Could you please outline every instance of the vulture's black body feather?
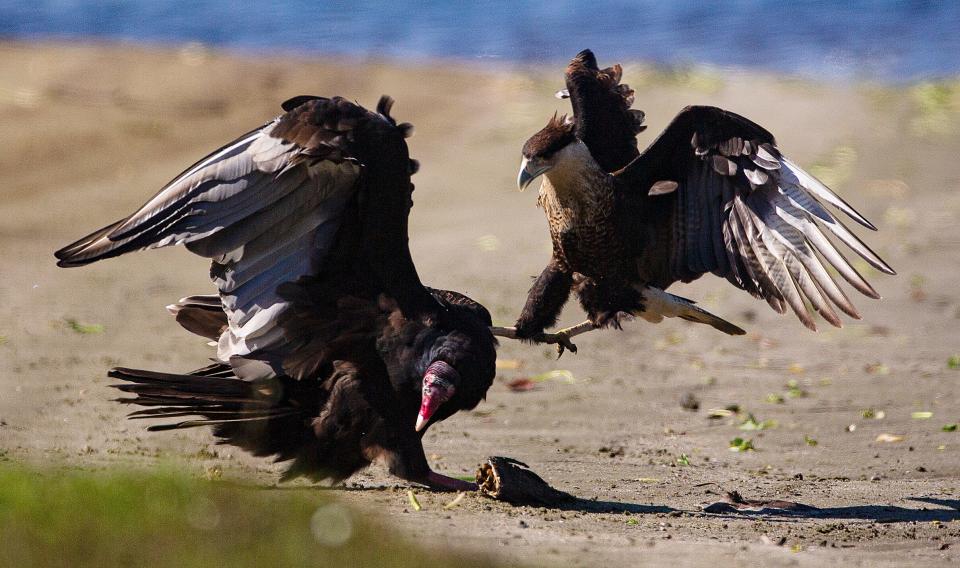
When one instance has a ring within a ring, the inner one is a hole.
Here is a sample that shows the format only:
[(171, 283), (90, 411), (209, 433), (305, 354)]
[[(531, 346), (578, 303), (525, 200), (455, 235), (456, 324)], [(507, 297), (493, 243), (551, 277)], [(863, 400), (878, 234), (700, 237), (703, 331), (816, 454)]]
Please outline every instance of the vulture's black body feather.
[(664, 290), (677, 281), (688, 282), (710, 272), (766, 301), (781, 314), (789, 307), (808, 328), (816, 329), (807, 304), (833, 326), (842, 325), (834, 307), (857, 319), (860, 315), (833, 279), (823, 261), (863, 294), (876, 299), (880, 296), (835, 247), (826, 234), (842, 242), (878, 270), (894, 275), (894, 271), (824, 207), (829, 203), (866, 228), (876, 228), (835, 193), (781, 154), (771, 133), (742, 116), (715, 107), (697, 106), (684, 108), (658, 138), (642, 153), (637, 150), (636, 134), (643, 130), (643, 112), (630, 109), (635, 93), (621, 82), (620, 66), (599, 70), (594, 55), (588, 50), (576, 55), (567, 68), (565, 97), (572, 99), (573, 118), (556, 117), (524, 144), (519, 184), (524, 187), (544, 175), (538, 203), (547, 213), (553, 245), (552, 259), (533, 285), (515, 330), (518, 337), (533, 339), (554, 323), (571, 290), (575, 290), (593, 326), (617, 325), (624, 314), (636, 315), (655, 322), (665, 317), (677, 317), (708, 324), (728, 334), (742, 334), (743, 330)]
[(178, 322), (190, 331), (218, 342), (217, 364), (183, 375), (119, 368), (109, 374), (126, 382), (114, 386), (135, 396), (119, 400), (147, 407), (131, 417), (177, 419), (150, 428), (154, 430), (211, 425), (222, 442), (291, 463), (284, 477), (304, 476), (341, 481), (380, 456), (399, 477), (444, 489), (464, 488), (465, 483), (430, 472), (421, 443), (423, 429), (461, 409), (474, 408), (485, 395), (495, 375), (495, 341), (489, 331), (490, 316), (482, 306), (458, 293), (423, 287), (408, 249), (407, 221), (417, 163), (409, 158), (404, 138), (411, 128), (390, 118), (391, 99), (384, 97), (374, 113), (344, 99), (301, 96), (283, 103), (285, 114), (212, 153), (173, 180), (137, 212), (56, 252), (60, 266), (77, 266), (137, 250), (180, 244), (212, 261), (211, 276), (220, 293), (215, 296), (191, 296), (170, 307)]

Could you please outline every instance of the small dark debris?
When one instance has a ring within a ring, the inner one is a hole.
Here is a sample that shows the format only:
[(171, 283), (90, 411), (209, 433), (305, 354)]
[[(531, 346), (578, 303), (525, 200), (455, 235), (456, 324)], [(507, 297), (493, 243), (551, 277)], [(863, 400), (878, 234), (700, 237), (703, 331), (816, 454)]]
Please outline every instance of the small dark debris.
[(700, 402), (695, 395), (691, 392), (687, 392), (681, 396), (680, 403), (681, 408), (685, 410), (696, 412), (700, 407)]
[(611, 458), (623, 456), (625, 453), (625, 448), (622, 446), (604, 446), (600, 448), (599, 447), (598, 452), (602, 453), (606, 453)]
[(507, 387), (514, 392), (525, 392), (533, 390), (536, 388), (536, 383), (532, 380), (528, 378), (518, 378), (507, 383)]

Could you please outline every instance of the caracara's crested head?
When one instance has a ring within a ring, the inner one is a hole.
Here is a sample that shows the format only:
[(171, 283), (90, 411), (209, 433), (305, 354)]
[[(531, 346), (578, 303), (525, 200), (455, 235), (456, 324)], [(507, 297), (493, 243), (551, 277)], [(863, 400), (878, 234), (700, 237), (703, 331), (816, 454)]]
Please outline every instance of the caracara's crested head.
[(546, 126), (528, 139), (522, 149), (522, 162), (518, 179), (518, 186), (522, 192), (534, 179), (548, 171), (555, 165), (558, 155), (564, 149), (577, 142), (574, 122), (565, 115), (559, 116), (555, 113)]
[(574, 129), (575, 123), (565, 115), (559, 116), (555, 113), (546, 126), (528, 139), (522, 149), (522, 156), (529, 160), (534, 158), (549, 159), (558, 151), (575, 141)]

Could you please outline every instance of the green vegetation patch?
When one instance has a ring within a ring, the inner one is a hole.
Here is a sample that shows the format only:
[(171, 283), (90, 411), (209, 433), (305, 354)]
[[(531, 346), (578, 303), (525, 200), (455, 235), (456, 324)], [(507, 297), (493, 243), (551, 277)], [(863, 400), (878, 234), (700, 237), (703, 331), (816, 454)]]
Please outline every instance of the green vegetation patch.
[(80, 334), (96, 334), (103, 333), (105, 329), (102, 324), (87, 324), (78, 322), (76, 319), (70, 318), (65, 318), (66, 325), (73, 331)]
[(946, 81), (942, 82), (924, 82), (916, 85), (909, 90), (917, 114), (911, 122), (912, 133), (920, 137), (928, 137), (934, 135), (940, 136), (953, 134), (957, 125), (958, 113), (960, 109), (960, 81)]
[(0, 566), (175, 566), (180, 567), (223, 566), (397, 566), (487, 566), (492, 564), (451, 554), (419, 550), (364, 519), (316, 489), (302, 488), (279, 489), (238, 486), (200, 480), (172, 473), (91, 473), (75, 471), (36, 472), (13, 466), (0, 466), (0, 531), (4, 544), (0, 549)]
[(729, 442), (729, 447), (730, 451), (740, 452), (755, 451), (752, 439), (746, 439), (739, 437), (737, 437)]

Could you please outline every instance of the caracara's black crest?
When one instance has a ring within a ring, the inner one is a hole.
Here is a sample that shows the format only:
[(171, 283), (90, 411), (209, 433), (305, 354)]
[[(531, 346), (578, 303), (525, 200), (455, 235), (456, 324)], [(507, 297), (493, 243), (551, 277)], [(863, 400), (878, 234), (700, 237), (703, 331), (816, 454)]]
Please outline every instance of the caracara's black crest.
[(546, 126), (527, 140), (523, 147), (522, 152), (525, 157), (549, 157), (575, 140), (574, 123), (568, 119), (566, 115), (559, 115), (555, 113)]

